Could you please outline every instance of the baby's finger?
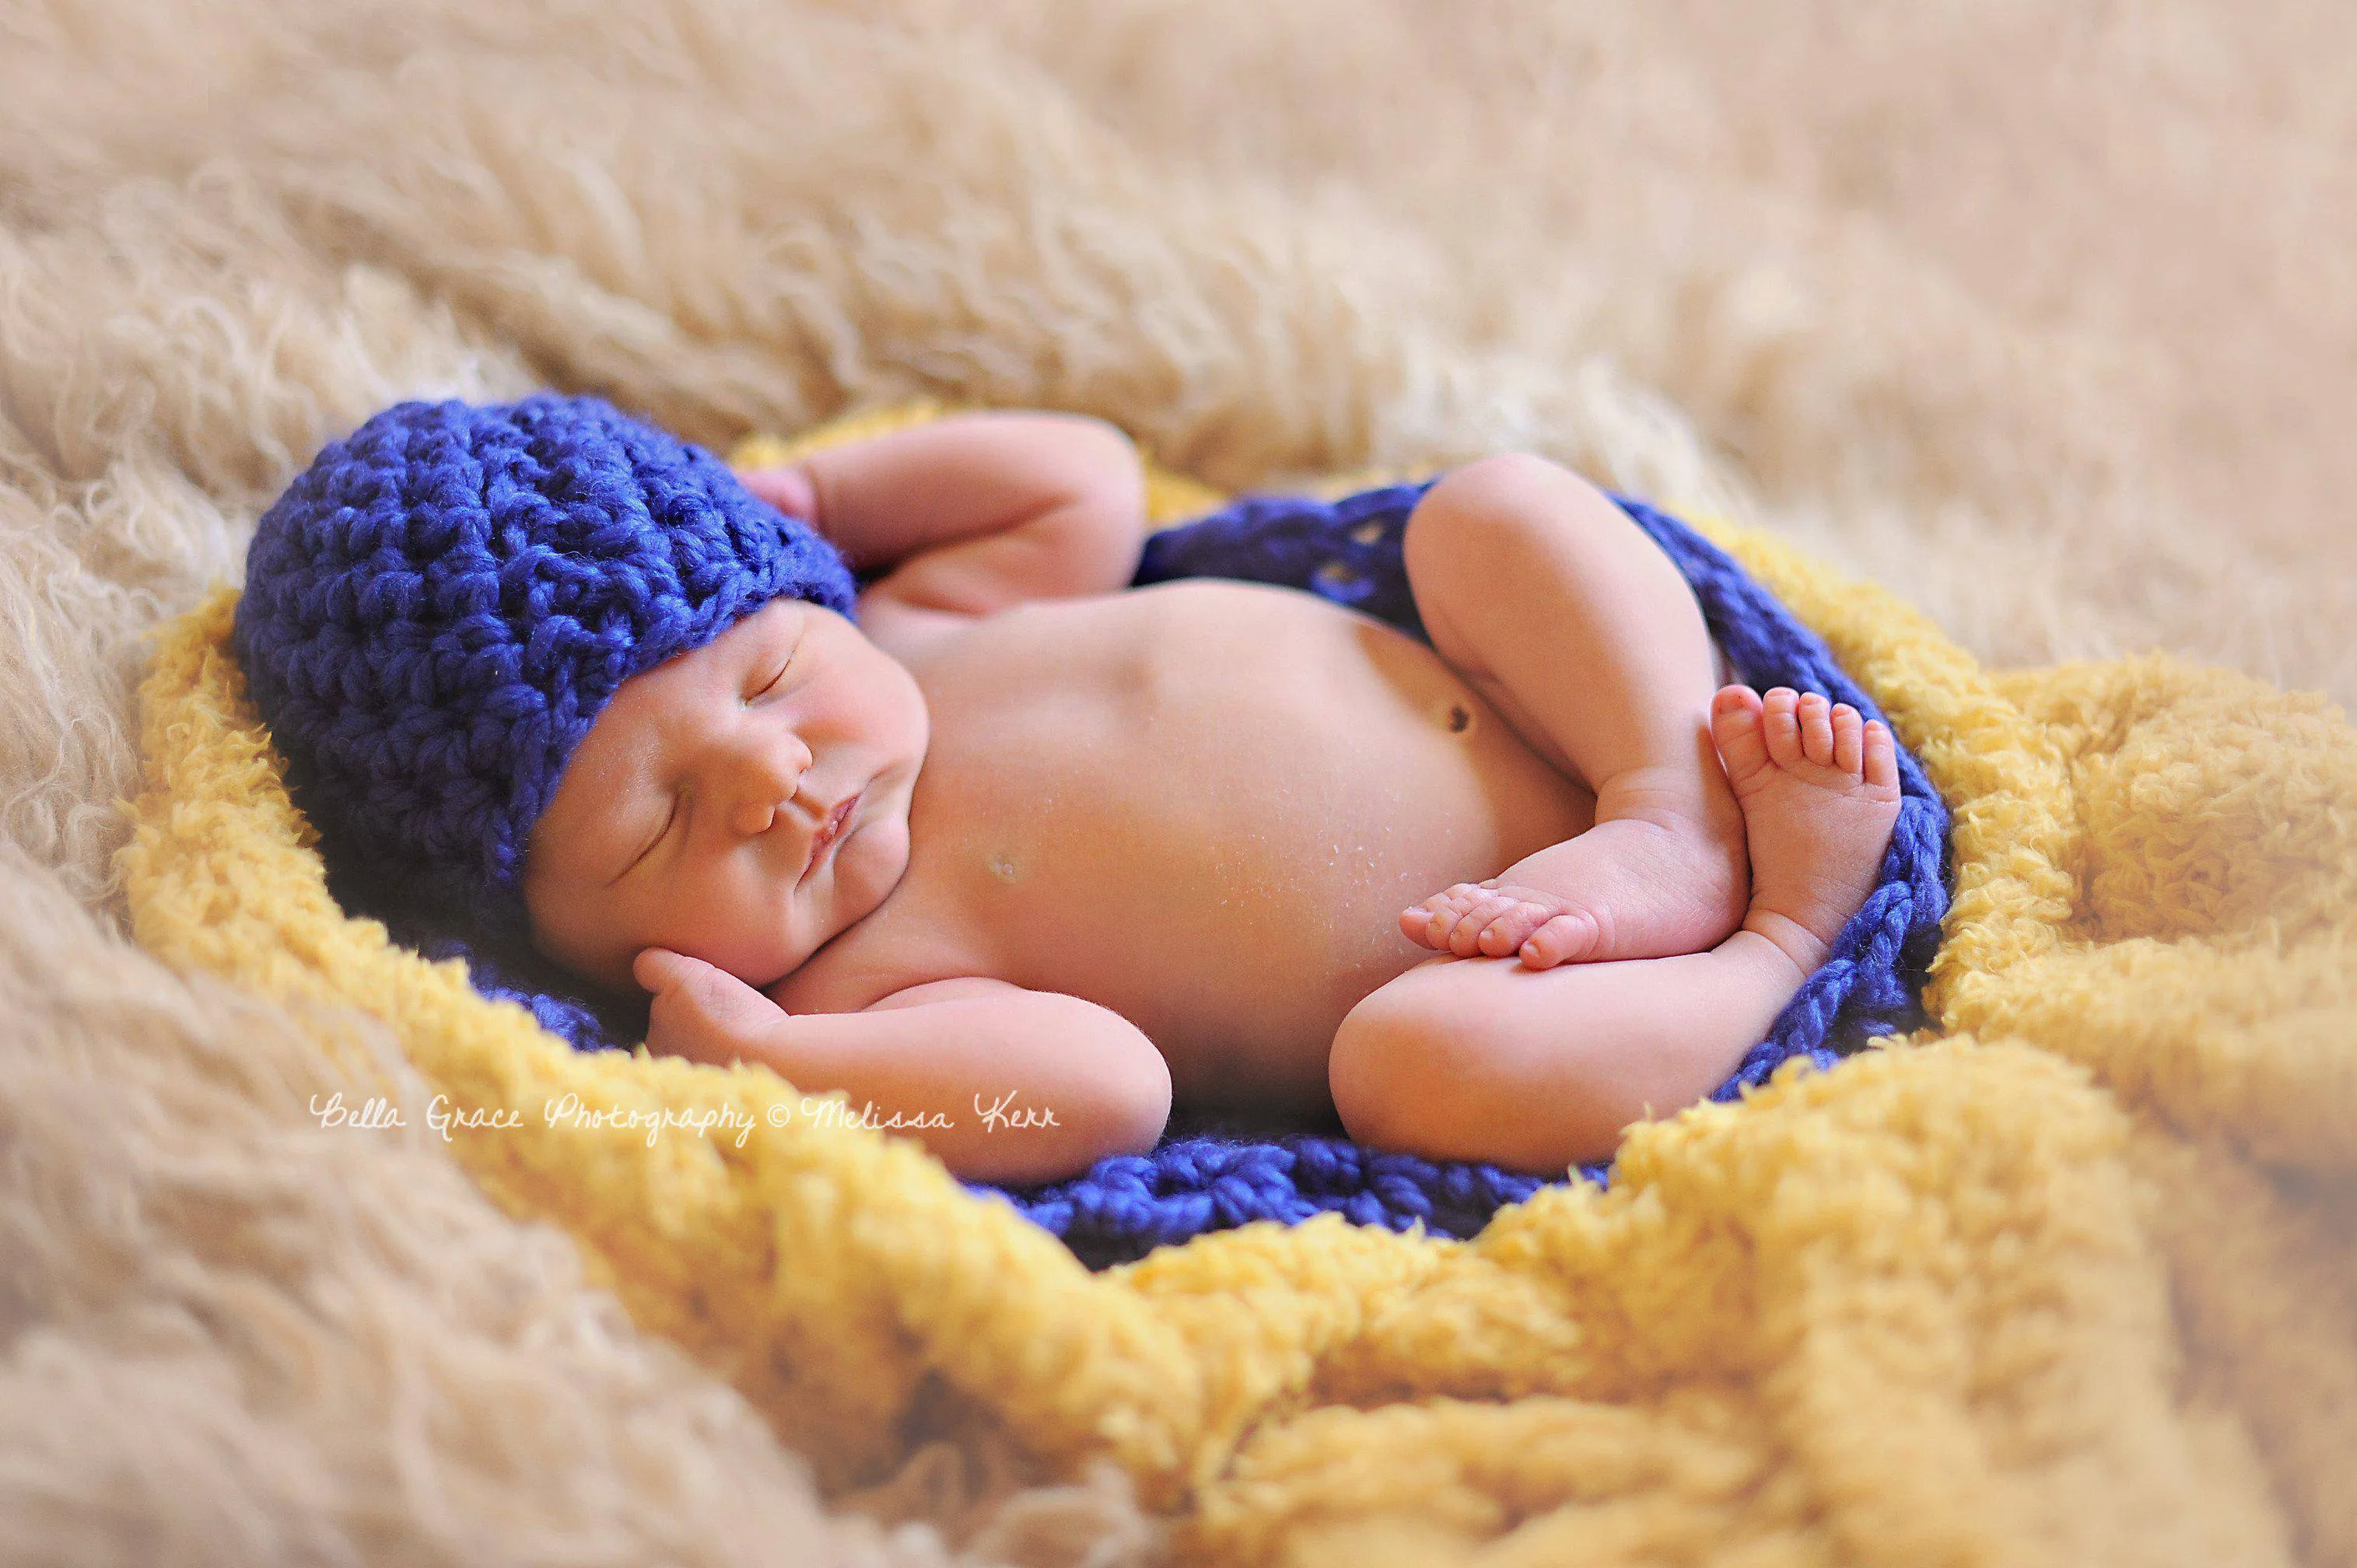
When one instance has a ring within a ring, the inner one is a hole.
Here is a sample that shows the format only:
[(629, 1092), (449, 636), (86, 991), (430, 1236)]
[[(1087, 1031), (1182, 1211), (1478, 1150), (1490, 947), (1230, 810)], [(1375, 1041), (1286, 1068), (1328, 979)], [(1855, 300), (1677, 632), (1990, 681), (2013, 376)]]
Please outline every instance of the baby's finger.
[(634, 975), (643, 967), (657, 983), (651, 1009), (649, 1043), (651, 1049), (723, 1062), (734, 1059), (738, 1045), (756, 1038), (780, 1020), (781, 1010), (742, 980), (704, 961), (658, 949), (646, 950), (634, 964)]
[(815, 515), (815, 489), (805, 470), (794, 466), (746, 470), (737, 477), (748, 491), (778, 510), (799, 520), (811, 521)]
[(645, 1043), (649, 1050), (658, 1056), (675, 1056), (724, 1066), (733, 1058), (723, 1036), (713, 1026), (707, 1013), (695, 997), (694, 984), (681, 983), (658, 991), (651, 1005)]
[(644, 990), (652, 994), (660, 994), (682, 985), (701, 966), (701, 961), (659, 947), (650, 947), (638, 953), (632, 963), (633, 979)]

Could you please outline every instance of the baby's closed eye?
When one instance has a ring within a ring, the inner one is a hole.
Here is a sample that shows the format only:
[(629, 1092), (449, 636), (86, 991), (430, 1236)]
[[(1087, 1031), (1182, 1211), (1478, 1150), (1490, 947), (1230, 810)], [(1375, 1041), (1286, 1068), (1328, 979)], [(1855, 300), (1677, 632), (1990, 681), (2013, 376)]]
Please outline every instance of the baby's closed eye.
[(784, 684), (787, 675), (793, 671), (809, 627), (809, 618), (805, 616), (799, 622), (795, 633), (780, 653), (773, 650), (764, 657), (756, 659), (750, 666), (750, 681), (743, 700), (747, 705), (763, 696), (773, 693)]
[(682, 791), (673, 790), (666, 797), (662, 822), (613, 880), (618, 882), (649, 859), (670, 834), (680, 817), (683, 810)]

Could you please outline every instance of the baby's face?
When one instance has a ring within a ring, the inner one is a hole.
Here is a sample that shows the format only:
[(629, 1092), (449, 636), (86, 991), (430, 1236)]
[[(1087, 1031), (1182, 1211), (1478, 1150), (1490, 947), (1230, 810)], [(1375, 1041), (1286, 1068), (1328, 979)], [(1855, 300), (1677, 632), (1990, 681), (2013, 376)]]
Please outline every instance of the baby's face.
[(705, 960), (758, 987), (785, 977), (826, 940), (880, 906), (907, 868), (909, 800), (930, 736), (925, 703), (910, 674), (839, 614), (798, 600), (779, 599), (741, 621), (711, 643), (625, 681), (575, 752), (528, 845), (522, 890), (540, 949), (582, 975), (627, 990), (635, 954), (655, 945)]

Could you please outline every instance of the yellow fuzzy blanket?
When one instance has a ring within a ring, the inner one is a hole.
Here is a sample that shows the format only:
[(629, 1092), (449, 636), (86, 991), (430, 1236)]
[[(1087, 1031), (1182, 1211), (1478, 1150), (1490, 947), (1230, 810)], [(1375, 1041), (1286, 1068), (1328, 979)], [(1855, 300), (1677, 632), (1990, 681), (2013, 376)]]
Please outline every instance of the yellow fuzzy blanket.
[[(1464, 1244), (1354, 1229), (1334, 1219), (1211, 1235), (1097, 1277), (1004, 1206), (970, 1197), (917, 1146), (829, 1120), (768, 1072), (576, 1054), (338, 909), (226, 647), (234, 596), (222, 590), (165, 633), (142, 696), (145, 784), (121, 866), (137, 935), (153, 951), (297, 1004), (352, 1004), (391, 1021), (439, 1101), (378, 1108), (436, 1125), (502, 1206), (569, 1230), (638, 1319), (724, 1372), (840, 1485), (889, 1465), (914, 1408), (944, 1399), (985, 1413), (1057, 1468), (1108, 1456), (1178, 1521), (1181, 1556), (1199, 1562), (1504, 1563), (2136, 1560), (2357, 1562), (2357, 736), (2329, 704), (2161, 657), (1995, 675), (1879, 589), (1843, 580), (1761, 533), (1706, 530), (1824, 637), (1916, 748), (1954, 812), (1955, 893), (1923, 1036), (1630, 1133), (1610, 1189), (1549, 1188)], [(1159, 491), (1166, 515), (1191, 499), (1174, 480)]]

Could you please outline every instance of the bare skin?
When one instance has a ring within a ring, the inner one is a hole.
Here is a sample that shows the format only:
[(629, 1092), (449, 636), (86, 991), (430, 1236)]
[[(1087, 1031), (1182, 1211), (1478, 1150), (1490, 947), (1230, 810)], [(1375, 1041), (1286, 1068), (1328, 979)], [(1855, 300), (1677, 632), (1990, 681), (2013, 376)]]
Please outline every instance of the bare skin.
[(1334, 1043), (1331, 1068), (1335, 1101), (1356, 1137), (1437, 1158), (1480, 1158), (1520, 1168), (1550, 1169), (1559, 1149), (1594, 1151), (1574, 1161), (1605, 1158), (1631, 1121), (1673, 1112), (1716, 1087), (1767, 1030), (1870, 891), (1900, 806), (1894, 741), (1886, 727), (1820, 695), (1727, 686), (1713, 700), (1712, 734), (1745, 816), (1753, 887), (1742, 927), (1706, 953), (1587, 964), (1536, 972), (1498, 961), (1434, 959), (1372, 994), (1346, 1020)]
[(1311, 596), (1252, 585), (1196, 581), (1125, 592), (1144, 532), (1136, 460), (1108, 427), (1058, 415), (976, 415), (861, 444), (747, 479), (759, 495), (818, 523), (859, 565), (898, 565), (863, 596), (856, 626), (807, 605), (773, 604), (705, 648), (627, 682), (575, 757), (533, 837), (524, 887), (543, 947), (586, 975), (654, 993), (651, 1047), (716, 1063), (751, 1060), (905, 1122), (962, 1176), (1044, 1180), (1155, 1142), (1173, 1099), (1285, 1109), (1334, 1105), (1355, 1135), (1381, 1145), (1549, 1171), (1609, 1155), (1628, 1122), (1686, 1105), (1725, 1078), (1869, 890), (1899, 801), (1889, 735), (1816, 698), (1717, 690), (1712, 650), (1682, 579), (1609, 499), (1555, 465), (1519, 456), (1469, 466), (1433, 489), (1408, 524), (1408, 573), (1433, 648)]

